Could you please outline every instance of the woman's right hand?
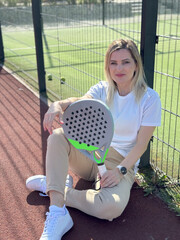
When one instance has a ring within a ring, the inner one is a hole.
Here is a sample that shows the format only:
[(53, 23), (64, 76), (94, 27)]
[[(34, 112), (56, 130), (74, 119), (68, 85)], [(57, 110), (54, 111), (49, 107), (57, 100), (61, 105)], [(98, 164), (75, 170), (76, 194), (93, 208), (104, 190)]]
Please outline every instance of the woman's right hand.
[(43, 124), (44, 131), (48, 130), (49, 133), (52, 134), (52, 128), (53, 122), (56, 116), (60, 117), (59, 118), (59, 122), (61, 126), (63, 123), (62, 119), (63, 113), (63, 111), (59, 101), (55, 101), (57, 102), (52, 103), (49, 108), (47, 112), (46, 112), (44, 117)]

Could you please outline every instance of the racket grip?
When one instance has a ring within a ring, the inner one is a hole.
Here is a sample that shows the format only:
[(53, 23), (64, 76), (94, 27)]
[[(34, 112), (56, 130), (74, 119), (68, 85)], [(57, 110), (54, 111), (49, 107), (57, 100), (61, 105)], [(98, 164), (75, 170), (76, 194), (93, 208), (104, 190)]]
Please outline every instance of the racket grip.
[(98, 169), (100, 174), (100, 176), (104, 176), (102, 175), (106, 172), (106, 168), (105, 164), (101, 165), (98, 165)]

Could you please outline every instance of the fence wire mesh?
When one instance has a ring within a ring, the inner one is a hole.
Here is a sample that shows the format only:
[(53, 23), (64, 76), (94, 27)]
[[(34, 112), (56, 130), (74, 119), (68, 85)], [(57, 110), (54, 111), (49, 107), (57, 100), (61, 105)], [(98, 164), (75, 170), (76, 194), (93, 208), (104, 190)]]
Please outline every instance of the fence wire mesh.
[(179, 139), (180, 131), (180, 103), (179, 105), (180, 97), (180, 71), (179, 67), (180, 53), (180, 21), (179, 17), (180, 9), (180, 1), (169, 1), (159, 1), (159, 12), (158, 16), (157, 29), (158, 43), (156, 46), (155, 67), (154, 80), (154, 86), (155, 90), (159, 93), (161, 99), (162, 105), (162, 126), (157, 129), (152, 146), (151, 163), (168, 175), (179, 181), (180, 177), (180, 137)]
[(26, 8), (2, 7), (0, 10), (0, 20), (2, 25), (3, 39), (5, 55), (5, 59), (6, 63), (5, 64), (13, 73), (17, 73), (19, 76), (23, 77), (23, 79), (28, 81), (32, 85), (37, 87), (37, 70), (35, 52), (34, 37), (32, 19), (32, 13), (31, 8)]
[[(135, 7), (131, 1), (123, 1), (120, 3), (112, 3), (104, 2), (104, 4), (63, 5), (59, 6), (46, 6), (42, 7), (43, 30), (44, 42), (44, 53), (48, 56), (45, 60), (46, 69), (48, 73), (53, 76), (53, 80), (51, 82), (47, 82), (47, 86), (59, 92), (60, 96), (65, 99), (68, 96), (75, 96), (84, 94), (89, 88), (91, 86), (99, 81), (104, 79), (104, 74), (103, 65), (105, 52), (108, 46), (113, 40), (121, 37), (130, 38), (134, 40), (139, 46), (140, 40), (141, 16), (141, 2), (138, 1), (138, 8)], [(61, 78), (65, 79), (65, 82), (57, 81), (57, 78), (61, 79)]]

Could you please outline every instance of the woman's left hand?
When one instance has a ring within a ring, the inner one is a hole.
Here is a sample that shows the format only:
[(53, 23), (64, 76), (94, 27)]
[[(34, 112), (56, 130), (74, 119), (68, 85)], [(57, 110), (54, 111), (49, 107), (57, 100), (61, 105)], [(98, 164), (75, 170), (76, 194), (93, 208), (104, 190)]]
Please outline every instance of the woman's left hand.
[(121, 175), (118, 168), (114, 168), (113, 170), (107, 170), (103, 175), (101, 178), (100, 183), (102, 188), (109, 187), (113, 187), (117, 185), (121, 180), (123, 177), (123, 175)]

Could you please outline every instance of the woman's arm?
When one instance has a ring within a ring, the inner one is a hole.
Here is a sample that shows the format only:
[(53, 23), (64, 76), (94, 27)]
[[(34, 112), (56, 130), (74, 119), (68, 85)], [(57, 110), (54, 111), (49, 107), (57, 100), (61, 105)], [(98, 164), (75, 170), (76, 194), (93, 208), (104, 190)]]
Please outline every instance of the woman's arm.
[[(139, 132), (137, 136), (137, 140), (136, 144), (130, 152), (121, 163), (120, 165), (126, 167), (127, 169), (128, 170), (132, 168), (137, 161), (142, 155), (146, 150), (151, 137), (152, 137), (155, 127), (153, 126), (141, 126)], [(123, 177), (122, 173), (121, 175), (118, 168), (116, 168), (112, 170), (108, 170), (102, 177), (101, 182), (101, 186), (104, 187), (112, 187), (118, 184)]]
[(153, 126), (141, 126), (141, 127), (137, 136), (137, 140), (136, 144), (127, 156), (121, 163), (121, 165), (127, 168), (127, 170), (131, 169), (137, 161), (143, 154), (146, 150), (149, 142), (152, 136), (155, 129), (155, 127)]
[(64, 100), (58, 101), (58, 103), (61, 107), (63, 111), (64, 112), (68, 106), (74, 102), (75, 102), (79, 100), (87, 99), (91, 99), (93, 98), (89, 95), (85, 95), (81, 97), (72, 97)]
[(47, 129), (49, 133), (52, 134), (52, 125), (55, 118), (57, 115), (59, 118), (59, 122), (61, 126), (63, 123), (62, 119), (63, 113), (70, 104), (79, 100), (86, 99), (91, 99), (93, 98), (89, 95), (85, 95), (82, 97), (72, 97), (64, 100), (58, 101), (53, 102), (50, 106), (44, 117), (43, 124), (43, 125), (45, 132)]

